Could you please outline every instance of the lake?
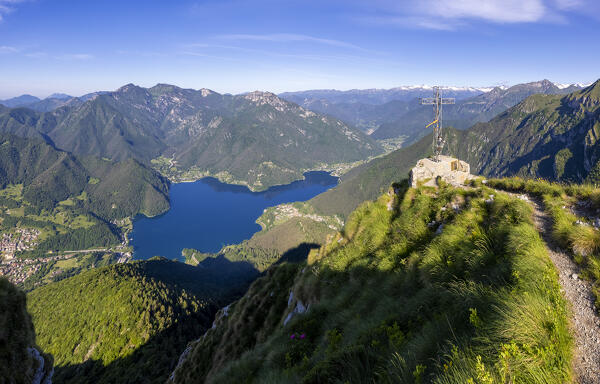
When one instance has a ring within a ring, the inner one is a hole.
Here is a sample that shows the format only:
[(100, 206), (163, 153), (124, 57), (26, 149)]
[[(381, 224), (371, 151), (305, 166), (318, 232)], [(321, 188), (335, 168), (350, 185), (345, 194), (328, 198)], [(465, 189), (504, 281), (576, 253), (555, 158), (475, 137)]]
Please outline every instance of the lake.
[(208, 177), (195, 182), (172, 184), (170, 191), (171, 208), (165, 214), (151, 218), (141, 216), (136, 218), (130, 238), (134, 249), (134, 259), (146, 259), (156, 256), (183, 259), (181, 252), (183, 248), (193, 248), (203, 252), (218, 252), (224, 245), (235, 244), (247, 239), (262, 228), (254, 222), (266, 208), (280, 204), (307, 200), (337, 185), (338, 178), (330, 175), (326, 172), (317, 171), (304, 173), (305, 179), (293, 182), (287, 185), (275, 186), (263, 192), (251, 192), (247, 187), (222, 183), (216, 179)]

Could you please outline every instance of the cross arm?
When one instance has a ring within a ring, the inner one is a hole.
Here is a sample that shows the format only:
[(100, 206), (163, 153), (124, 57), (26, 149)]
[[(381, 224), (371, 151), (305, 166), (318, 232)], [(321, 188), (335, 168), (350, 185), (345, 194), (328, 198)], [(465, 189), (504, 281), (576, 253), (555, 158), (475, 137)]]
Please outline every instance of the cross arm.
[(419, 98), (420, 104), (428, 105), (431, 104), (436, 104), (437, 99), (435, 98)]

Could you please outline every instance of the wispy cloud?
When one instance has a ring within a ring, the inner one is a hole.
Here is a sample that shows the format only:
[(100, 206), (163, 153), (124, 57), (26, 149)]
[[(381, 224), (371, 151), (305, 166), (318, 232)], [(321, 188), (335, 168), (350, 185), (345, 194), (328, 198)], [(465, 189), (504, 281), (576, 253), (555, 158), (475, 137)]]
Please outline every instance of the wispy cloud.
[(344, 48), (359, 50), (364, 50), (361, 47), (347, 42), (333, 39), (320, 38), (307, 35), (299, 34), (277, 33), (279, 34), (229, 34), (216, 36), (217, 39), (237, 41), (257, 41), (281, 43), (304, 42), (320, 44)]
[[(281, 58), (287, 59), (321, 62), (365, 63), (366, 62), (393, 65), (397, 63), (383, 59), (378, 55), (361, 55), (342, 53), (332, 53), (328, 54), (307, 52), (305, 53), (291, 53), (278, 50), (253, 48), (241, 46), (205, 43), (193, 43), (191, 44), (184, 44), (178, 54), (182, 55), (208, 58), (249, 63), (249, 62), (262, 63), (264, 57)], [(239, 53), (244, 53), (240, 57)], [(228, 54), (232, 53), (233, 57)]]
[(48, 56), (46, 52), (43, 52), (39, 51), (37, 52), (30, 52), (25, 54), (26, 57), (37, 59), (44, 58)]
[(29, 0), (0, 0), (0, 22), (3, 21), (4, 17), (9, 14), (13, 12), (16, 8), (16, 4), (22, 3), (27, 1)]
[(56, 57), (57, 59), (64, 60), (89, 60), (94, 58), (94, 56), (90, 54), (82, 53), (75, 53), (73, 54), (65, 54), (57, 56)]
[(15, 53), (19, 52), (19, 49), (16, 48), (11, 46), (6, 46), (0, 45), (0, 54), (6, 54)]
[(478, 21), (500, 24), (533, 23), (542, 22), (566, 22), (565, 12), (579, 11), (586, 8), (598, 8), (596, 0), (421, 0), (417, 2), (400, 2), (388, 0), (374, 0), (373, 5), (373, 13), (369, 16), (362, 16), (357, 19), (371, 24), (392, 25), (404, 27), (443, 30), (452, 30), (469, 25), (471, 22)]

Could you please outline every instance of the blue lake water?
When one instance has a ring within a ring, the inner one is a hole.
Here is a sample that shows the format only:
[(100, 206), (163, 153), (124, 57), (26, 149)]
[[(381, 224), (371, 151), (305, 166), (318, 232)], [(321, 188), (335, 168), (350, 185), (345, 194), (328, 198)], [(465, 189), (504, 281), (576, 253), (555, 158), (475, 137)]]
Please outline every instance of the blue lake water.
[(180, 251), (184, 248), (192, 248), (205, 252), (217, 252), (225, 245), (238, 243), (249, 238), (262, 228), (254, 222), (263, 212), (265, 208), (284, 203), (307, 200), (337, 185), (338, 178), (323, 172), (307, 172), (304, 180), (285, 185), (273, 187), (263, 192), (253, 192), (243, 186), (224, 184), (213, 178), (205, 178), (192, 183), (180, 183), (172, 185), (170, 191), (171, 208), (167, 213), (153, 218), (141, 217), (136, 218), (131, 236), (131, 243), (134, 247), (134, 259), (147, 259), (154, 256), (163, 256), (171, 259), (176, 258), (183, 259)]

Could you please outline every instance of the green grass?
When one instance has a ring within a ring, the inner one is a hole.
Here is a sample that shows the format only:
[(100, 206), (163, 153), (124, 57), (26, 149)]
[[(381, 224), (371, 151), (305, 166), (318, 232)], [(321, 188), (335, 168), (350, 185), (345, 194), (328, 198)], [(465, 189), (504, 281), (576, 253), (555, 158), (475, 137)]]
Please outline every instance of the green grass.
[(600, 231), (591, 226), (586, 218), (576, 216), (567, 208), (579, 202), (586, 202), (590, 204), (591, 211), (594, 212), (600, 209), (600, 188), (587, 184), (582, 185), (553, 183), (543, 180), (525, 180), (517, 177), (506, 179), (494, 179), (488, 180), (488, 185), (497, 188), (516, 192), (527, 193), (542, 199), (546, 213), (553, 219), (552, 237), (558, 245), (572, 254), (574, 259), (583, 269), (582, 276), (592, 282), (592, 288), (596, 298), (596, 307), (600, 309)]
[[(276, 283), (281, 266), (272, 272), (273, 276), (256, 282), (245, 297), (230, 308), (228, 317), (193, 346), (190, 360), (175, 382), (240, 382), (263, 383), (381, 382), (482, 383), (486, 382), (563, 383), (571, 379), (572, 341), (568, 329), (566, 304), (560, 292), (557, 275), (547, 255), (545, 246), (533, 224), (531, 206), (517, 199), (499, 195), (491, 205), (484, 201), (491, 190), (480, 188), (467, 191), (445, 187), (438, 190), (429, 188), (411, 189), (397, 197), (385, 195), (375, 202), (365, 203), (349, 217), (343, 232), (310, 256), (306, 267), (288, 272), (284, 282)], [(281, 323), (299, 301), (310, 308), (304, 315), (297, 315), (283, 328)], [(273, 312), (276, 322), (259, 321)], [(440, 224), (444, 223), (442, 233), (436, 234)], [(386, 209), (391, 198), (394, 209)], [(294, 294), (288, 306), (289, 291)], [(296, 277), (290, 281), (289, 273)]]

